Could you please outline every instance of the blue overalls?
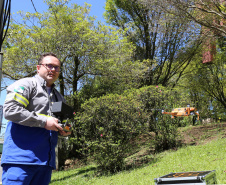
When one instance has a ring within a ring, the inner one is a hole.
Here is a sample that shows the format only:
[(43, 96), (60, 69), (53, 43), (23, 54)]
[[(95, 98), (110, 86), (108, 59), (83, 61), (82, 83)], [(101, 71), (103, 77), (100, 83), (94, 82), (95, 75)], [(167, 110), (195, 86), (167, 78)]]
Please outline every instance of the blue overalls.
[[(29, 127), (17, 124), (10, 121), (7, 126), (3, 147), (3, 154), (1, 159), (1, 163), (5, 172), (7, 178), (11, 178), (12, 184), (16, 181), (21, 181), (21, 185), (24, 184), (28, 185), (32, 184), (31, 182), (27, 183), (25, 182), (30, 180), (25, 178), (27, 177), (20, 174), (24, 171), (28, 171), (29, 173), (33, 173), (36, 177), (40, 176), (40, 180), (42, 180), (42, 183), (37, 183), (40, 185), (49, 184), (51, 175), (46, 175), (49, 173), (55, 168), (55, 148), (57, 144), (58, 137), (58, 133), (54, 131), (50, 131), (43, 128), (35, 127)], [(10, 172), (7, 172), (9, 166), (18, 166), (19, 164), (21, 171), (19, 172), (17, 167), (14, 171), (12, 167)], [(43, 168), (40, 175), (36, 170), (37, 168), (36, 164), (39, 168)], [(3, 185), (4, 185), (4, 179), (4, 174), (2, 178)], [(7, 180), (7, 185), (9, 184), (10, 179)], [(33, 175), (28, 175), (29, 179)], [(4, 152), (4, 151), (10, 151), (10, 153)], [(6, 174), (11, 172), (12, 175)]]
[(53, 86), (52, 88), (53, 96), (48, 94), (46, 88), (46, 82), (38, 74), (35, 77), (18, 80), (7, 88), (7, 94), (3, 110), (5, 118), (12, 121), (8, 122), (4, 138), (3, 151), (1, 162), (3, 169), (3, 174), (2, 179), (3, 185), (11, 185), (9, 184), (18, 185), (47, 185), (50, 181), (52, 171), (55, 167), (55, 148), (57, 144), (58, 136), (58, 132), (54, 131), (49, 131), (44, 128), (48, 117), (51, 116), (51, 102), (58, 101), (65, 101), (61, 94)]

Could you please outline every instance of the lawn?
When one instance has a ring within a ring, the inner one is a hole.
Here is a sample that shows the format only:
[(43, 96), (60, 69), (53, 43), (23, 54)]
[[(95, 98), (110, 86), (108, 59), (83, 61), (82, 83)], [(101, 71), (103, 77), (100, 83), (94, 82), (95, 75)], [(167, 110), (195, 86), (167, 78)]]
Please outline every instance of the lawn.
[[(51, 184), (68, 185), (115, 185), (154, 185), (154, 178), (156, 178), (167, 174), (171, 172), (205, 171), (216, 170), (217, 182), (219, 184), (226, 184), (226, 148), (225, 127), (221, 125), (214, 125), (210, 128), (209, 126), (200, 126), (189, 128), (182, 130), (183, 135), (186, 129), (186, 133), (187, 143), (190, 137), (192, 145), (186, 144), (188, 145), (183, 147), (176, 150), (171, 150), (160, 153), (155, 155), (149, 156), (150, 161), (142, 167), (136, 168), (132, 170), (123, 171), (119, 173), (112, 175), (107, 175), (103, 176), (97, 174), (95, 170), (97, 166), (93, 165), (87, 166), (75, 169), (71, 169), (66, 171), (54, 172), (52, 176)], [(196, 135), (190, 131), (195, 130)]]

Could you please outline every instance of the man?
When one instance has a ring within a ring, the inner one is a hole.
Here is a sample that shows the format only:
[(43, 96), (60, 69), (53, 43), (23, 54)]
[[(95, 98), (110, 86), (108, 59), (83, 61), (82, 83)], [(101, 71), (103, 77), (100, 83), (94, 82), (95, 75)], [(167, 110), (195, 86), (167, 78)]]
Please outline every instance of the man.
[(57, 144), (58, 132), (65, 137), (71, 133), (69, 132), (65, 132), (58, 123), (57, 119), (51, 116), (51, 108), (52, 102), (61, 101), (66, 101), (63, 97), (54, 87), (54, 82), (58, 79), (61, 63), (55, 54), (51, 53), (46, 53), (41, 56), (38, 62), (37, 69), (37, 75), (34, 77), (18, 80), (7, 88), (7, 94), (3, 110), (5, 119), (9, 120), (5, 134), (3, 148), (3, 152), (1, 160), (1, 164), (3, 168), (3, 172), (2, 179), (3, 185), (48, 185), (51, 179), (51, 175), (52, 171), (55, 167), (55, 148)]

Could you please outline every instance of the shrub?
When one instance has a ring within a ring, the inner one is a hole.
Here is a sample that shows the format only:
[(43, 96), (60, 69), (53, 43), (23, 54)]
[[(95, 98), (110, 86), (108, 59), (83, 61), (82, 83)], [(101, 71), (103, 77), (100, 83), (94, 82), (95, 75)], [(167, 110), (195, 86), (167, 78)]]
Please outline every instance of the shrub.
[(82, 112), (76, 115), (76, 124), (75, 128), (76, 132), (75, 137), (70, 140), (80, 146), (81, 146), (79, 152), (88, 157), (92, 157), (99, 166), (101, 170), (112, 172), (118, 171), (124, 168), (126, 155), (131, 149), (130, 142), (139, 135), (148, 132), (155, 132), (155, 139), (154, 143), (156, 152), (172, 148), (176, 146), (177, 130), (179, 123), (179, 119), (171, 119), (171, 115), (162, 115), (161, 110), (166, 109), (172, 110), (173, 107), (178, 107), (183, 101), (185, 97), (176, 91), (169, 90), (163, 87), (155, 86), (148, 86), (137, 90), (133, 89), (130, 90), (121, 95), (113, 94), (97, 98), (90, 99), (82, 105)]
[(130, 140), (140, 134), (145, 128), (145, 124), (146, 120), (142, 113), (142, 107), (141, 102), (137, 101), (137, 98), (130, 94), (126, 96), (114, 95), (110, 95), (99, 98), (94, 98), (83, 104), (82, 109), (84, 110), (77, 118), (77, 131), (79, 131), (80, 138), (75, 138), (75, 142), (79, 142), (82, 146), (81, 151), (87, 155), (91, 155), (100, 167), (102, 170), (106, 170), (112, 172), (121, 170), (124, 166), (124, 160), (126, 151), (129, 149), (129, 144)]
[(140, 89), (141, 93), (140, 98), (144, 105), (144, 109), (148, 114), (149, 120), (148, 118), (149, 131), (155, 133), (155, 139), (154, 144), (155, 148), (155, 152), (158, 152), (172, 148), (176, 146), (177, 136), (177, 130), (180, 120), (178, 119), (172, 119), (170, 115), (163, 115), (162, 113), (162, 109), (171, 111), (173, 107), (177, 107), (179, 103), (181, 100), (180, 93), (174, 90), (168, 90), (167, 88), (160, 86), (151, 86)]

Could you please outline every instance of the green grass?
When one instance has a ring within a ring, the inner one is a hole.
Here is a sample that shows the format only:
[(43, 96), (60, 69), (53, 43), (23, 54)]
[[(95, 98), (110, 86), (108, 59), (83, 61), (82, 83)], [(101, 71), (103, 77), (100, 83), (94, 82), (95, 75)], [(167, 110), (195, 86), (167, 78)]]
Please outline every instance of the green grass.
[(102, 176), (97, 176), (95, 172), (96, 166), (89, 166), (71, 170), (58, 172), (53, 172), (51, 184), (53, 185), (57, 184), (62, 185), (102, 185), (100, 184), (107, 185), (154, 185), (154, 178), (156, 178), (167, 174), (171, 172), (201, 171), (212, 170), (216, 170), (217, 180), (217, 184), (226, 184), (226, 138), (219, 138), (204, 145), (193, 146), (189, 146), (173, 151), (173, 150), (164, 152), (157, 155), (152, 159), (150, 161), (146, 166), (128, 171), (124, 171), (114, 175)]
[(180, 149), (176, 151), (169, 151), (161, 153), (155, 156), (154, 162), (150, 161), (150, 163), (144, 167), (128, 171), (124, 171), (114, 175), (104, 176), (96, 176), (95, 169), (97, 168), (94, 166), (89, 166), (71, 170), (58, 172), (53, 172), (51, 184), (68, 185), (72, 184), (81, 185), (91, 184), (94, 185), (98, 185), (102, 184), (107, 185), (136, 185), (140, 184), (145, 185), (154, 185), (154, 178), (156, 178), (167, 174), (171, 172), (201, 171), (212, 170), (216, 170), (217, 180), (217, 184), (226, 184), (226, 139), (220, 139), (220, 138), (209, 143), (204, 145), (192, 146), (185, 147)]

